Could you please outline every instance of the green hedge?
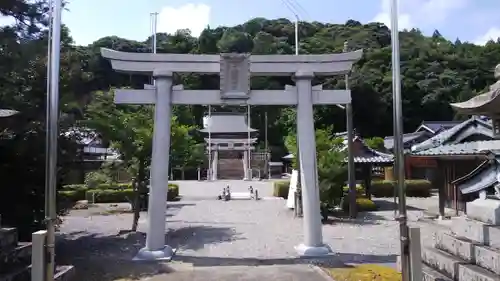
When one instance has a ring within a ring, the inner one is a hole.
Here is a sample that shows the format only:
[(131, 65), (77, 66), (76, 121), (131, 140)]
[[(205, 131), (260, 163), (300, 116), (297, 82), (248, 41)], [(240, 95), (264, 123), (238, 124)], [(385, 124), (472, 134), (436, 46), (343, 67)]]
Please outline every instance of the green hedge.
[[(406, 188), (406, 195), (410, 197), (431, 197), (431, 191), (432, 185), (430, 181), (426, 180), (405, 180)], [(382, 181), (373, 181), (372, 183), (371, 192), (373, 196), (378, 197), (394, 197), (394, 190), (396, 183), (395, 181), (390, 181), (384, 180)]]
[[(134, 197), (130, 182), (125, 184), (101, 184), (94, 189), (90, 189), (85, 185), (67, 185), (63, 187), (63, 190), (58, 192), (59, 198), (64, 201), (71, 202), (75, 202), (81, 200), (92, 200), (92, 194), (95, 194), (95, 203), (111, 203), (130, 202)], [(177, 199), (179, 195), (179, 186), (176, 184), (169, 184), (168, 188), (167, 199), (169, 201)]]
[(275, 181), (273, 184), (273, 196), (276, 197), (283, 197), (281, 198), (287, 199), (288, 197), (290, 181), (286, 180), (281, 180), (283, 181)]
[[(360, 184), (356, 184), (356, 196), (359, 197), (365, 196), (365, 191), (364, 187)], [(344, 186), (343, 189), (344, 194), (347, 195), (349, 194), (349, 186)]]
[(111, 189), (91, 189), (86, 192), (86, 199), (91, 203), (93, 198), (95, 203), (117, 203), (132, 202), (134, 199), (134, 189), (125, 189), (121, 190)]
[[(376, 211), (378, 208), (375, 203), (371, 200), (366, 198), (358, 198), (356, 199), (357, 211), (359, 212), (372, 211)], [(342, 203), (342, 209), (346, 212), (348, 212), (349, 208), (349, 201), (347, 197), (345, 197)]]

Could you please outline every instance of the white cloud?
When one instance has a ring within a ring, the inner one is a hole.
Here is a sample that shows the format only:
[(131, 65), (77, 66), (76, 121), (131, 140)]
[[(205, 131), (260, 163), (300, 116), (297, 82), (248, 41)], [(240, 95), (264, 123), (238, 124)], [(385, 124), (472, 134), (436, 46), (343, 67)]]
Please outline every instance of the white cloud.
[[(398, 28), (401, 30), (415, 27), (430, 26), (439, 24), (445, 21), (450, 14), (459, 9), (466, 7), (468, 3), (468, 0), (398, 0), (398, 8), (399, 12), (398, 19)], [(381, 22), (390, 27), (391, 0), (381, 0), (381, 11), (374, 17), (373, 21)]]
[(192, 35), (197, 37), (206, 28), (209, 23), (211, 10), (210, 6), (203, 4), (196, 4), (191, 3), (178, 7), (163, 7), (158, 16), (158, 21), (157, 32), (175, 33), (178, 29), (189, 29)]
[(496, 40), (495, 41), (499, 38), (500, 38), (500, 28), (496, 27), (491, 27), (487, 32), (480, 36), (476, 38), (473, 42), (478, 45), (485, 45), (488, 41), (492, 40)]

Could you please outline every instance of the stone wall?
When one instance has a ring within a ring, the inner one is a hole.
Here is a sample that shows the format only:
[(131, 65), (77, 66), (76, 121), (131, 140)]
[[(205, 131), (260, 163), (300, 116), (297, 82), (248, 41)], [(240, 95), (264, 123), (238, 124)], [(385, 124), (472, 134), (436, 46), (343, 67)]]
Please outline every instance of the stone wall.
[(500, 201), (488, 199), (484, 200), (479, 199), (472, 202), (467, 203), (467, 215), (459, 217), (452, 218), (452, 229), (451, 233), (445, 232), (440, 232), (436, 233), (433, 247), (424, 248), (422, 251), (422, 258), (425, 265), (424, 270), (424, 280), (486, 281), (496, 281), (500, 280)]

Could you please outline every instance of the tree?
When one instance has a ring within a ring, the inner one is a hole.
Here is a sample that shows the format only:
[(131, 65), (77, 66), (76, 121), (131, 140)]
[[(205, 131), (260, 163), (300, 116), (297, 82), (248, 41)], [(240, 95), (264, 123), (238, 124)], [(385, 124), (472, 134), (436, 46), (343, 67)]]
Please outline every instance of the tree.
[[(145, 184), (148, 180), (148, 167), (150, 166), (151, 160), (154, 121), (154, 107), (150, 105), (116, 105), (113, 100), (113, 90), (109, 91), (98, 91), (93, 94), (91, 102), (85, 107), (85, 120), (81, 121), (82, 126), (88, 127), (96, 132), (105, 140), (110, 142), (112, 148), (119, 152), (123, 161), (136, 172), (136, 180), (140, 185), (135, 188), (136, 194), (132, 206), (134, 210), (134, 218), (131, 230), (136, 232), (140, 209), (139, 198), (144, 192)], [(196, 144), (188, 132), (193, 128), (188, 126), (179, 124), (176, 117), (173, 116), (171, 126), (171, 159), (170, 163), (171, 167), (178, 165), (182, 166), (189, 165), (199, 160), (194, 156), (200, 156), (188, 153)]]
[[(340, 149), (344, 146), (341, 138), (332, 138), (332, 134), (331, 129), (318, 129), (315, 131), (316, 143), (317, 163), (320, 192), (320, 199), (323, 205), (327, 205), (338, 204), (343, 194), (343, 188), (347, 175), (347, 167), (345, 162), (346, 154)], [(297, 168), (297, 141), (296, 134), (289, 134), (285, 139), (285, 143), (289, 151), (293, 153), (296, 157), (294, 159), (294, 168)]]
[[(15, 23), (9, 26), (0, 27), (0, 83), (2, 87), (0, 94), (0, 102), (2, 108), (18, 110), (18, 114), (9, 119), (2, 131), (8, 132), (0, 141), (0, 172), (4, 193), (0, 198), (0, 212), (3, 224), (18, 227), (20, 240), (29, 240), (32, 232), (42, 228), (45, 220), (45, 140), (46, 136), (45, 121), (47, 62), (47, 1), (21, 1), (3, 1), (0, 5), (0, 15), (15, 18)], [(82, 53), (78, 51), (79, 48), (71, 45), (72, 40), (67, 29), (63, 28), (61, 34), (60, 116), (59, 123), (61, 133), (58, 140), (58, 187), (60, 186), (65, 175), (78, 159), (78, 150), (75, 137), (67, 133), (73, 122), (80, 117), (80, 103), (86, 97), (85, 86), (89, 83), (91, 75), (82, 63)]]

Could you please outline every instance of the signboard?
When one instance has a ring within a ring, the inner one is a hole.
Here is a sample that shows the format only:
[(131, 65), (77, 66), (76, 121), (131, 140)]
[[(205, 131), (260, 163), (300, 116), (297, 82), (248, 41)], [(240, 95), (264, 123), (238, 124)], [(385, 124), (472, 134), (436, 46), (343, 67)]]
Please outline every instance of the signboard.
[(299, 175), (298, 170), (293, 170), (291, 176), (289, 188), (289, 192), (287, 200), (287, 207), (290, 209), (294, 209), (295, 207), (295, 192), (297, 191), (298, 179)]
[(248, 54), (242, 54), (230, 53), (228, 54), (221, 54), (220, 69), (220, 82), (221, 98), (226, 99), (248, 99), (250, 91), (250, 63)]

